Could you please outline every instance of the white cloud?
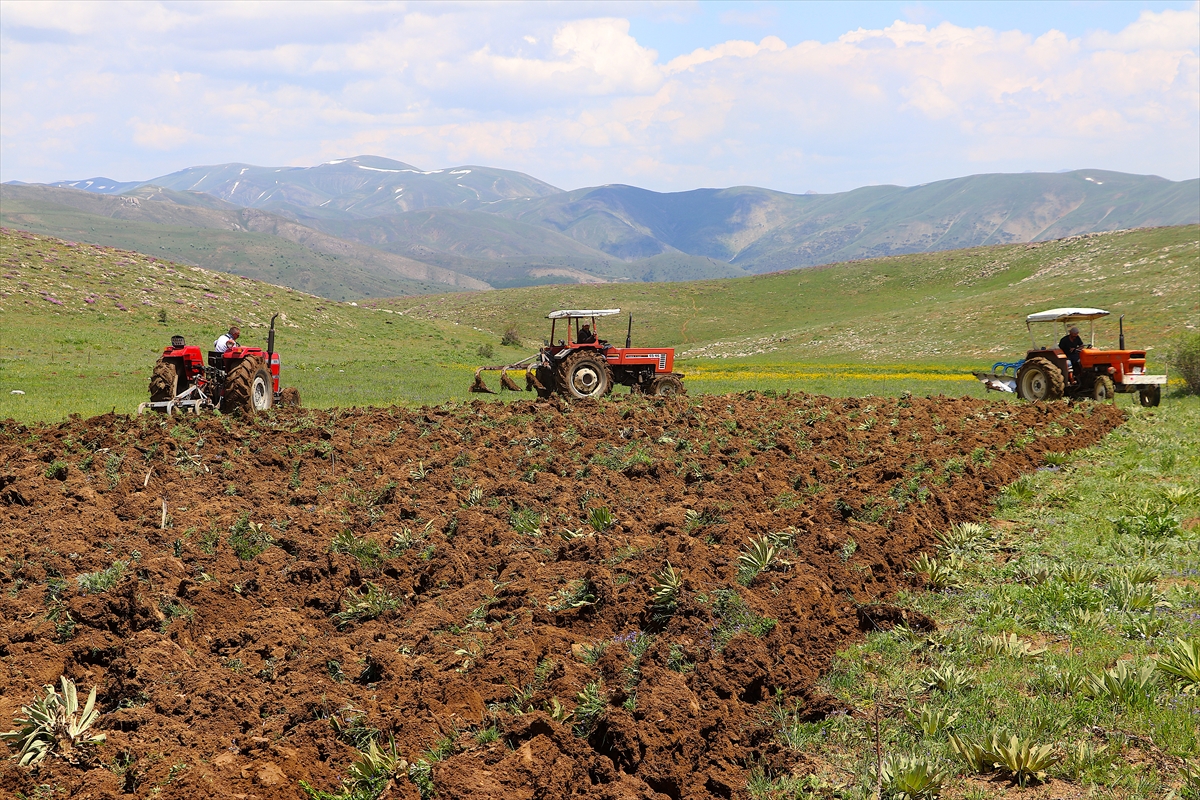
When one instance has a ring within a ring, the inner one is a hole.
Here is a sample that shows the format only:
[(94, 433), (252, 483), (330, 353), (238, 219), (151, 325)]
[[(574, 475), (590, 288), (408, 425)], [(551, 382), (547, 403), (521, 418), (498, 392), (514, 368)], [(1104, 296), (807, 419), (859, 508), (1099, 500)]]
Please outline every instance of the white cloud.
[(149, 123), (133, 117), (129, 122), (133, 129), (133, 141), (143, 147), (158, 150), (175, 150), (192, 139), (194, 135), (189, 131), (182, 127), (158, 123)]
[(626, 181), (664, 190), (707, 185), (756, 184), (792, 191), (845, 189), (868, 183), (915, 183), (972, 172), (1093, 166), (1187, 178), (1200, 170), (1200, 4), (1183, 11), (1145, 12), (1128, 28), (1071, 39), (1057, 30), (1033, 32), (898, 22), (884, 28), (851, 30), (833, 42), (729, 41), (697, 49), (666, 62), (632, 35), (628, 20), (610, 16), (622, 6), (331, 3), (75, 3), (3, 2), (0, 29), (3, 179), (45, 180), (103, 173), (122, 179), (147, 178), (192, 164), (237, 160), (268, 164), (312, 163), (370, 151), (428, 168), (475, 162), (519, 169), (563, 187)]

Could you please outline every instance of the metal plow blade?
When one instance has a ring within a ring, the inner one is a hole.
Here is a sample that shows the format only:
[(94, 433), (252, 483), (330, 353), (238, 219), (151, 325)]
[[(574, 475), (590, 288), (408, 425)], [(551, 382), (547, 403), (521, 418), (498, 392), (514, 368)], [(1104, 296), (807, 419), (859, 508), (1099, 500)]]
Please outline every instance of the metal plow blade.
[(998, 362), (992, 365), (992, 372), (976, 372), (972, 373), (980, 382), (984, 384), (988, 391), (997, 391), (1007, 393), (1015, 393), (1017, 384), (1016, 373), (1023, 364), (1024, 360), (1014, 362)]
[(528, 363), (538, 356), (531, 357), (512, 364), (500, 366), (486, 366), (478, 368), (475, 372), (474, 382), (468, 391), (475, 393), (497, 394), (484, 383), (481, 373), (485, 371), (499, 371), (502, 389), (519, 393), (521, 389), (508, 374), (508, 370), (525, 370)]
[(1016, 378), (1001, 374), (981, 372), (974, 372), (973, 375), (990, 391), (996, 391), (1008, 393), (1014, 393), (1016, 390)]

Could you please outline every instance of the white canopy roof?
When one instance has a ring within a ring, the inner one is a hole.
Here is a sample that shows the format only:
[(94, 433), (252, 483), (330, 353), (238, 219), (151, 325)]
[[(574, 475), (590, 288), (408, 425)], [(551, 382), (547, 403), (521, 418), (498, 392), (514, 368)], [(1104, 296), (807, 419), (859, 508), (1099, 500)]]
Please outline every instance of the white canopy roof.
[(552, 312), (547, 315), (547, 319), (578, 318), (585, 318), (616, 315), (622, 312), (617, 308), (615, 309), (583, 310), (560, 310)]
[(1109, 315), (1108, 311), (1092, 308), (1058, 308), (1027, 315), (1027, 323), (1036, 322), (1073, 322), (1087, 320), (1092, 320)]

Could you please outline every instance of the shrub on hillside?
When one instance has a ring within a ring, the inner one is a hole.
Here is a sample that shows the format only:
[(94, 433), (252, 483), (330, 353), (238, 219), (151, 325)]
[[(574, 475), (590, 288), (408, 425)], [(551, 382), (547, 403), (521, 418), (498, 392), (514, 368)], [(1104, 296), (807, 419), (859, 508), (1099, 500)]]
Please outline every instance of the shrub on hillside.
[(521, 346), (521, 338), (516, 326), (509, 326), (504, 333), (501, 341), (501, 345), (506, 346)]
[(1168, 356), (1168, 361), (1171, 372), (1183, 378), (1188, 393), (1195, 394), (1200, 394), (1200, 332), (1192, 332), (1181, 337), (1171, 350)]

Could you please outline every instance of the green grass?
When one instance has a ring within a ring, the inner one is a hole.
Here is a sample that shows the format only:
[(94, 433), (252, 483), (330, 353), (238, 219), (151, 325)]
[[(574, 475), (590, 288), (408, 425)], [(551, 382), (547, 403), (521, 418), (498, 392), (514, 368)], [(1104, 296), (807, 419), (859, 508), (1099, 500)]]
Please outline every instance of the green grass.
[[(1129, 345), (1149, 348), (1152, 369), (1162, 368), (1162, 345), (1186, 327), (1200, 325), (1200, 302), (1193, 287), (1200, 281), (1200, 226), (1187, 226), (1099, 235), (1030, 247), (1019, 245), (898, 257), (740, 279), (685, 283), (560, 286), (373, 301), (350, 305), (229, 275), (149, 260), (146, 256), (9, 232), (0, 237), (0, 319), (6, 347), (0, 352), (0, 417), (25, 421), (61, 419), (71, 413), (131, 412), (145, 399), (152, 363), (175, 332), (207, 347), (233, 320), (241, 320), (244, 342), (262, 345), (271, 312), (284, 312), (277, 336), (285, 384), (298, 387), (305, 405), (317, 407), (436, 403), (480, 397), (466, 392), (483, 345), (493, 346), (492, 365), (528, 356), (549, 332), (545, 314), (558, 307), (620, 307), (634, 314), (634, 345), (676, 346), (691, 393), (795, 389), (833, 395), (896, 394), (984, 396), (984, 389), (966, 372), (1022, 356), (1027, 346), (1023, 316), (1031, 310), (1072, 303), (1101, 306), (1125, 315)], [(603, 320), (602, 335), (623, 344), (624, 324), (620, 318)], [(524, 346), (500, 347), (500, 337), (511, 324), (519, 328)], [(1115, 324), (1101, 323), (1100, 344), (1115, 344)]]
[[(902, 594), (895, 602), (934, 617), (940, 629), (928, 634), (903, 629), (869, 634), (865, 641), (840, 653), (822, 688), (860, 715), (802, 723), (784, 697), (763, 724), (776, 728), (778, 741), (804, 757), (814, 785), (842, 797), (868, 797), (874, 786), (874, 714), (880, 711), (879, 732), (883, 758), (917, 756), (948, 772), (947, 787), (956, 796), (992, 796), (1009, 783), (1003, 775), (975, 775), (951, 744), (950, 733), (967, 742), (985, 743), (993, 733), (1051, 747), (1052, 761), (1044, 777), (1056, 783), (1052, 796), (1161, 797), (1184, 782), (1181, 771), (1200, 760), (1198, 688), (1155, 668), (1155, 657), (1168, 652), (1176, 639), (1200, 641), (1200, 439), (1200, 398), (1175, 398), (1158, 410), (1135, 410), (1130, 422), (1059, 469), (1037, 472), (999, 499), (997, 513), (984, 532), (956, 531), (937, 557), (956, 562), (962, 589)], [(791, 780), (758, 775), (754, 789), (762, 794)], [(1173, 524), (1121, 525), (1121, 521), (1157, 516), (1169, 517)]]
[[(814, 364), (884, 364), (890, 373), (989, 366), (993, 361), (1018, 359), (1029, 347), (1024, 315), (1051, 307), (1075, 304), (1100, 307), (1125, 316), (1127, 341), (1132, 346), (1153, 348), (1191, 326), (1200, 326), (1200, 299), (1193, 288), (1200, 282), (1200, 227), (1192, 225), (1099, 235), (1034, 245), (1009, 245), (885, 258), (745, 278), (669, 284), (615, 284), (541, 287), (489, 293), (399, 300), (397, 307), (429, 319), (454, 320), (500, 331), (514, 324), (526, 338), (540, 340), (549, 334), (544, 315), (550, 308), (620, 308), (634, 315), (633, 344), (678, 347), (683, 371), (744, 366), (791, 369)], [(601, 319), (601, 335), (615, 343), (625, 340), (626, 319)], [(1116, 320), (1098, 323), (1097, 343), (1116, 346)]]

